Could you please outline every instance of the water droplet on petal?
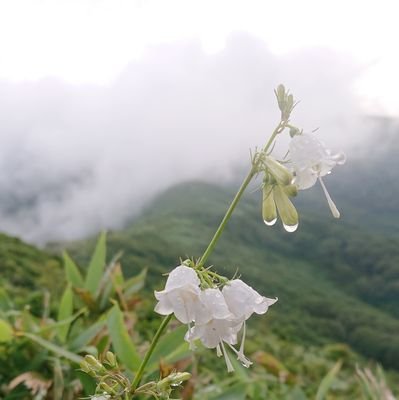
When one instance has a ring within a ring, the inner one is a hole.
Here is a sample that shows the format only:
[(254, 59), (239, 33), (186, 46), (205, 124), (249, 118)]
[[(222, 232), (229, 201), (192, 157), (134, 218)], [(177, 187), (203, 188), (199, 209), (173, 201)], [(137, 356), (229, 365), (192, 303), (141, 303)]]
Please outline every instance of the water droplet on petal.
[(289, 225), (283, 224), (283, 226), (286, 231), (292, 233), (290, 232), (295, 232), (297, 230), (298, 226), (298, 224), (293, 225)]
[(271, 226), (275, 224), (277, 220), (277, 218), (274, 219), (270, 221), (264, 220), (264, 222), (267, 226)]

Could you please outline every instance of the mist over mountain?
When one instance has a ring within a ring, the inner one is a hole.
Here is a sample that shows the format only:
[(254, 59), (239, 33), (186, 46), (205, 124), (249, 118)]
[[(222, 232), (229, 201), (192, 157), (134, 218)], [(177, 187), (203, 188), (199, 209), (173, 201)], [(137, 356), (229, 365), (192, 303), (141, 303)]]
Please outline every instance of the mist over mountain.
[(143, 59), (132, 63), (109, 87), (75, 86), (50, 78), (36, 82), (16, 83), (0, 82), (0, 136), (2, 143), (0, 150), (0, 229), (35, 243), (83, 237), (104, 228), (117, 228), (138, 213), (147, 202), (167, 187), (181, 181), (199, 178), (214, 182), (236, 180), (235, 171), (249, 162), (249, 149), (263, 144), (279, 117), (272, 89), (282, 81), (300, 101), (292, 121), (307, 131), (320, 127), (320, 136), (333, 148), (357, 157), (365, 138), (370, 136), (370, 125), (362, 118), (353, 86), (360, 69), (346, 56), (319, 47), (279, 57), (271, 53), (263, 42), (241, 33), (231, 37), (224, 50), (212, 55), (205, 54), (199, 44), (192, 42), (154, 47)]

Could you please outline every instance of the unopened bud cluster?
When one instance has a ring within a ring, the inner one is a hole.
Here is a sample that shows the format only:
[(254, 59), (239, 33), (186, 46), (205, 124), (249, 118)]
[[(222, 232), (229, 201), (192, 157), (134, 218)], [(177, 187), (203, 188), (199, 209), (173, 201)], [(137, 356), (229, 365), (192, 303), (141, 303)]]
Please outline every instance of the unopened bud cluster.
[(121, 400), (130, 399), (133, 393), (149, 395), (159, 399), (169, 399), (173, 390), (184, 382), (190, 379), (191, 374), (187, 372), (173, 372), (159, 381), (152, 381), (145, 384), (132, 391), (132, 385), (130, 381), (119, 367), (115, 355), (109, 351), (105, 355), (104, 359), (101, 361), (92, 355), (86, 355), (80, 365), (80, 369), (95, 379), (97, 383), (96, 392), (91, 398), (93, 400)]

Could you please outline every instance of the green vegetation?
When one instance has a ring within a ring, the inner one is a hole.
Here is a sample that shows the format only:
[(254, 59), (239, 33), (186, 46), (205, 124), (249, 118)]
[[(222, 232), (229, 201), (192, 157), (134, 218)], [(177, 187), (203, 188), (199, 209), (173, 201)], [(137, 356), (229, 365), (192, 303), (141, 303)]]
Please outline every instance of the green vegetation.
[[(239, 274), (261, 294), (280, 298), (264, 318), (251, 318), (248, 329), (247, 354), (255, 363), (248, 371), (235, 362), (236, 374), (227, 375), (223, 361), (217, 359), (215, 352), (200, 347), (193, 358), (183, 342), (185, 328), (173, 323), (150, 362), (149, 378), (179, 367), (191, 371), (194, 376), (181, 391), (182, 398), (207, 399), (364, 399), (390, 399), (399, 378), (399, 251), (398, 218), (392, 196), (396, 196), (392, 170), (388, 172), (391, 191), (385, 193), (369, 191), (356, 202), (357, 181), (349, 174), (339, 187), (332, 181), (331, 190), (344, 216), (339, 222), (329, 216), (327, 206), (318, 199), (317, 189), (295, 202), (301, 215), (299, 230), (294, 234), (285, 232), (280, 225), (266, 228), (261, 219), (261, 193), (257, 191), (245, 197), (228, 225), (220, 244), (209, 261), (224, 276)], [(105, 235), (88, 240), (67, 244), (69, 254), (53, 255), (5, 235), (0, 236), (0, 399), (32, 399), (31, 383), (45, 394), (34, 399), (71, 399), (94, 393), (94, 381), (77, 370), (77, 364), (87, 352), (101, 358), (109, 349), (115, 352), (124, 372), (132, 377), (161, 319), (153, 312), (154, 302), (152, 291), (163, 286), (163, 275), (179, 263), (179, 258), (198, 257), (204, 250), (230, 201), (233, 189), (199, 182), (190, 182), (171, 188), (160, 196), (124, 230), (109, 233), (105, 252)], [(377, 164), (364, 176), (375, 181), (385, 170)], [(356, 216), (363, 219), (366, 214), (369, 220), (357, 225)], [(385, 369), (385, 374), (373, 365), (378, 361)], [(54, 254), (65, 244), (51, 247)], [(396, 158), (388, 161), (395, 166)]]

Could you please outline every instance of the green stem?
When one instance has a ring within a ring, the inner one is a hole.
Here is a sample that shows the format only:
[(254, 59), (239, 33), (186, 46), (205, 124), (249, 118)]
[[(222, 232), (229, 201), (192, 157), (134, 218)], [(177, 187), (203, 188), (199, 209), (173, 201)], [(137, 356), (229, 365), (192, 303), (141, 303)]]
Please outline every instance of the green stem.
[[(235, 196), (214, 235), (208, 246), (199, 260), (198, 264), (203, 266), (212, 252), (226, 225), (247, 187), (257, 172), (259, 164), (261, 160), (259, 157), (257, 160), (253, 161), (252, 167)], [(172, 314), (164, 318), (155, 335), (148, 350), (147, 351), (131, 386), (130, 394), (135, 392), (140, 382), (146, 366), (158, 342), (160, 337), (170, 321), (172, 317)], [(277, 135), (283, 131), (286, 126), (286, 122), (280, 122), (275, 129), (263, 149), (263, 152), (267, 152)]]
[(243, 194), (248, 185), (256, 173), (256, 165), (254, 164), (250, 171), (244, 180), (241, 186), (235, 196), (229, 207), (220, 224), (208, 246), (204, 252), (198, 263), (200, 265), (204, 265), (214, 248), (226, 225)]
[(164, 318), (157, 331), (154, 336), (150, 346), (146, 353), (137, 373), (135, 377), (131, 386), (131, 393), (134, 393), (138, 386), (140, 382), (146, 366), (155, 348), (160, 337), (170, 321), (172, 317), (172, 313)]

